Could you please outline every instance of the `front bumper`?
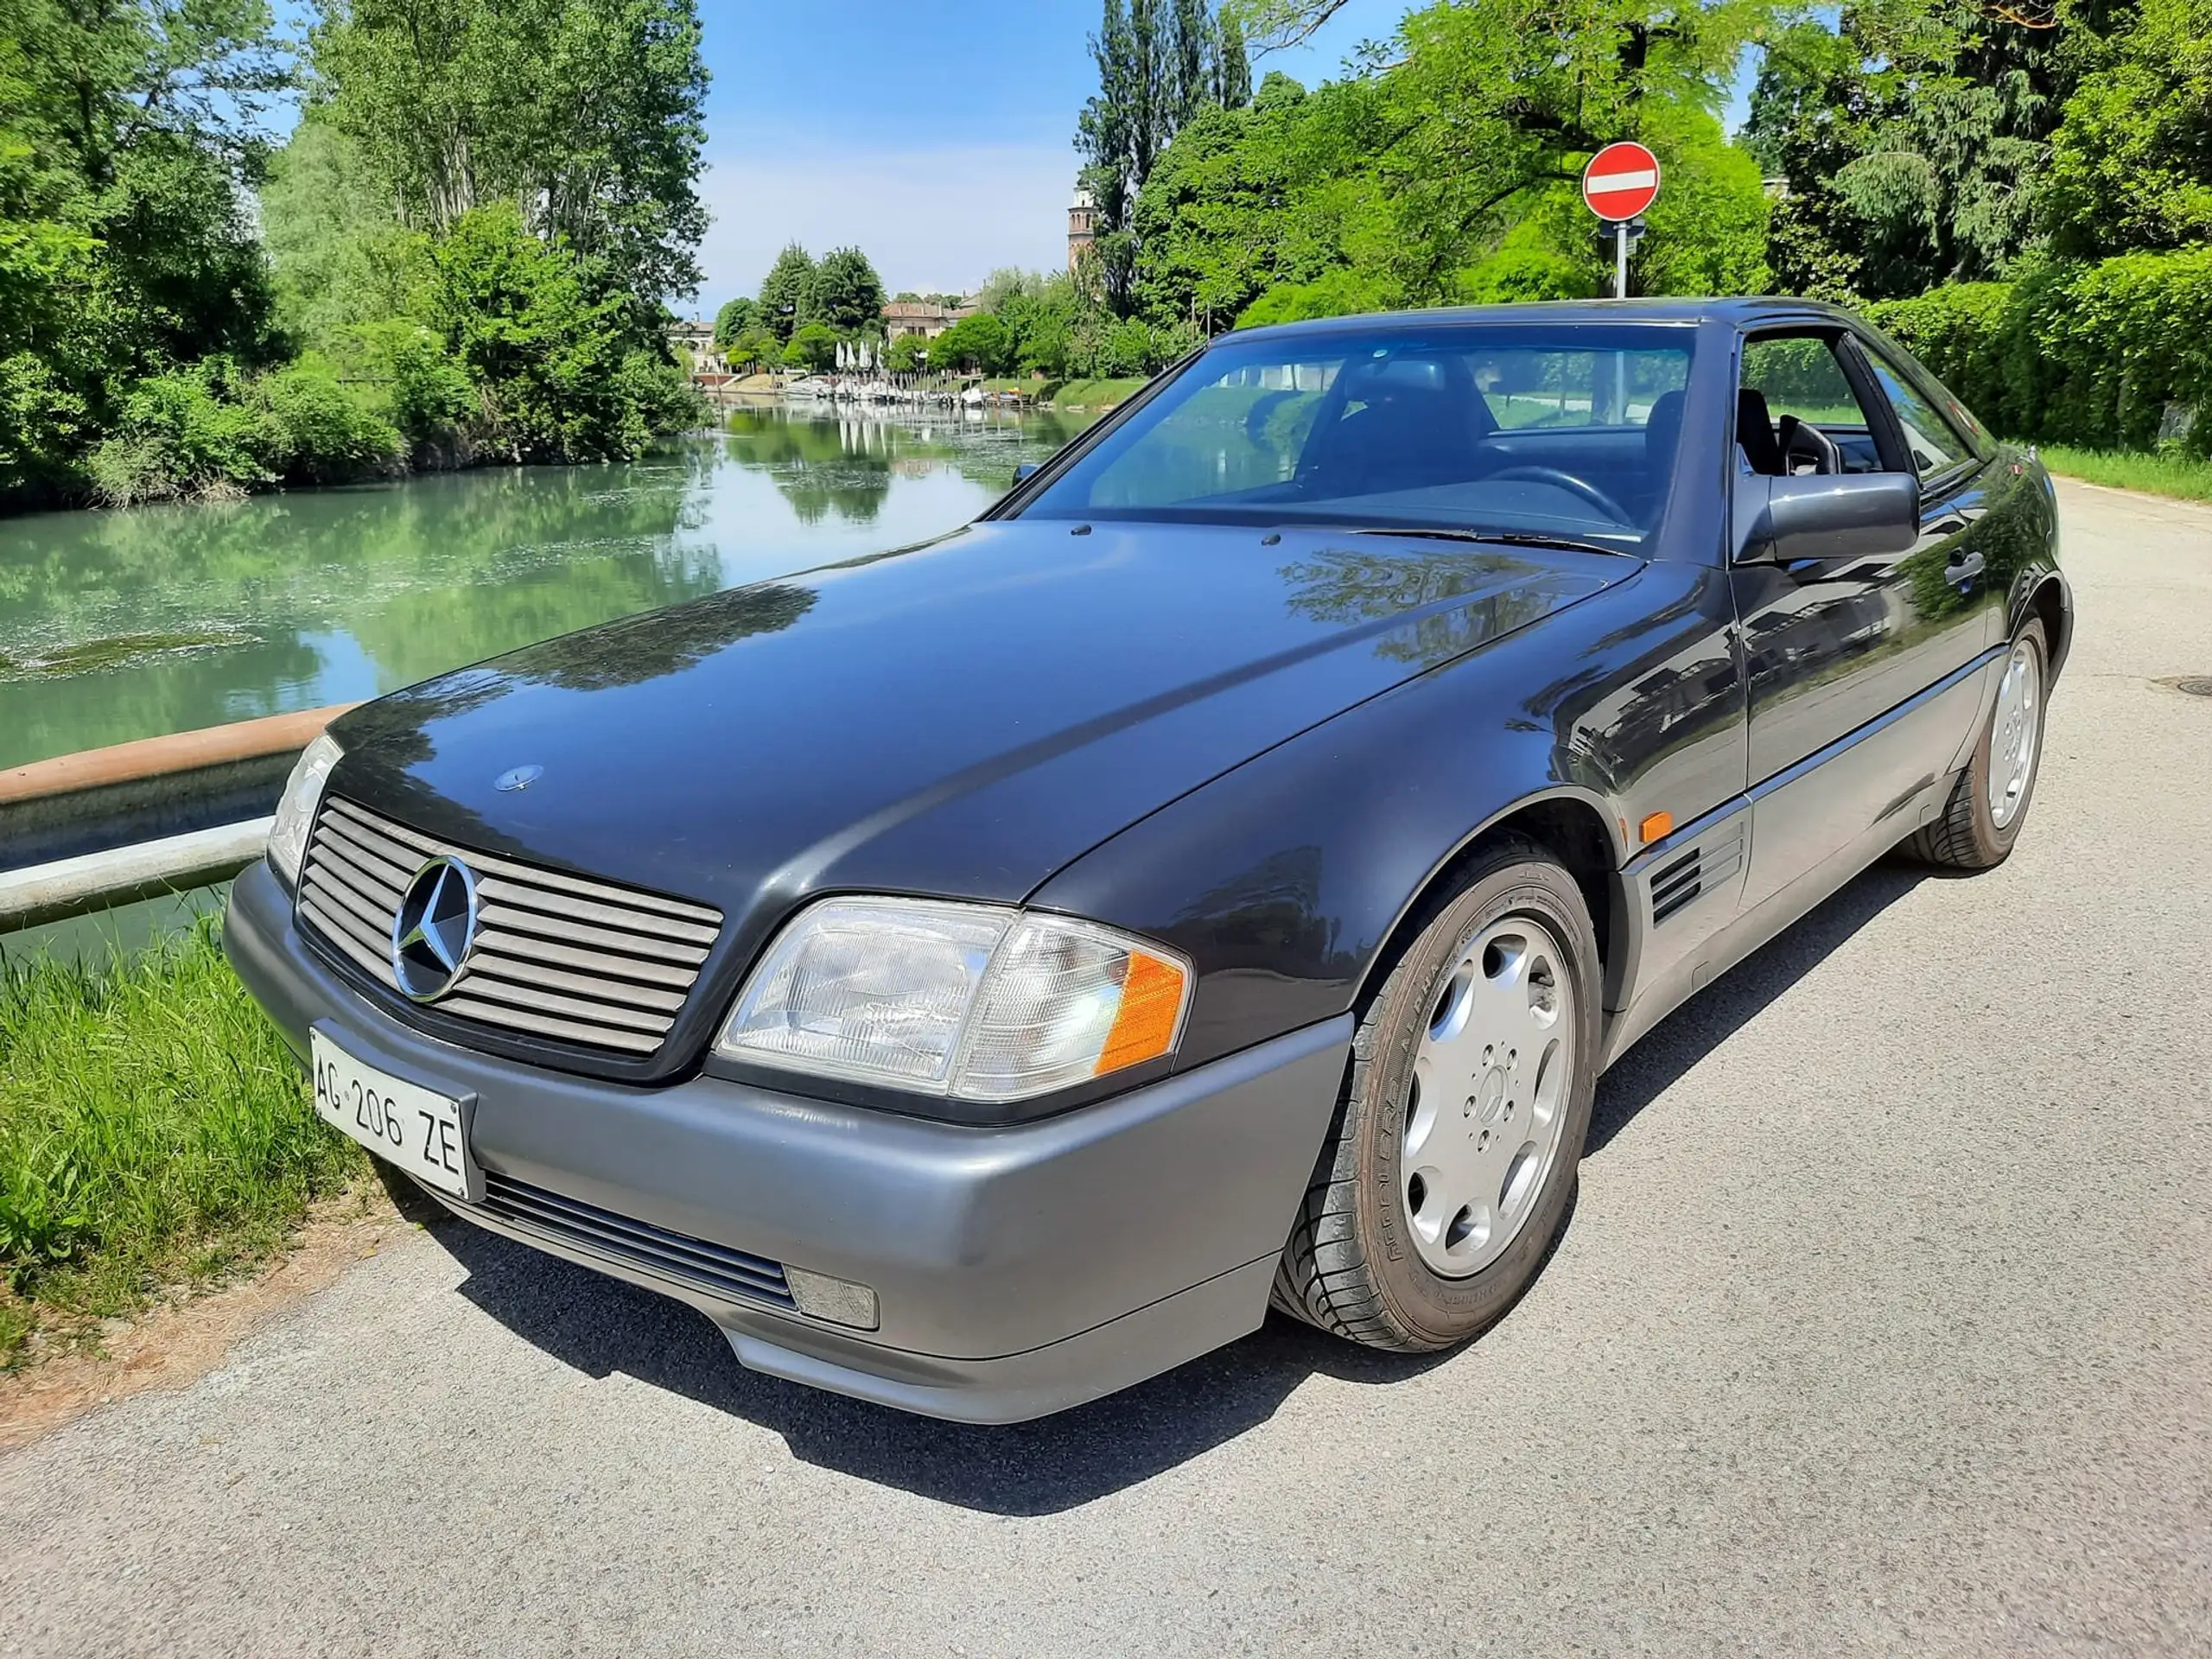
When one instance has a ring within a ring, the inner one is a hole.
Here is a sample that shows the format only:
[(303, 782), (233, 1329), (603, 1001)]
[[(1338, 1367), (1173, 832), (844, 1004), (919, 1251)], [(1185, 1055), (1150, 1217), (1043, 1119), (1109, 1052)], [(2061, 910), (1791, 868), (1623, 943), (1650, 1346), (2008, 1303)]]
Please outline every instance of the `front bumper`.
[[(507, 1190), (543, 1194), (536, 1215), (561, 1215), (563, 1199), (613, 1239), (629, 1221), (651, 1248), (607, 1250), (575, 1227), (540, 1225), (531, 1209), (440, 1201), (477, 1224), (689, 1302), (709, 1314), (749, 1368), (926, 1414), (972, 1421), (1020, 1421), (1100, 1396), (1164, 1370), (1258, 1327), (1279, 1254), (1338, 1098), (1352, 1031), (1346, 1014), (1129, 1093), (1029, 1125), (975, 1129), (817, 1101), (704, 1076), (658, 1089), (638, 1089), (496, 1059), (414, 1032), (355, 992), (308, 949), (293, 924), (289, 899), (264, 861), (235, 881), (224, 938), (241, 978), (302, 1054), (315, 1025), (361, 1059), (454, 1096), (474, 1096), (470, 1143), (478, 1162)], [(880, 1328), (859, 1333), (728, 1286), (732, 1276), (691, 1271), (683, 1241), (871, 1286), (880, 1300)]]

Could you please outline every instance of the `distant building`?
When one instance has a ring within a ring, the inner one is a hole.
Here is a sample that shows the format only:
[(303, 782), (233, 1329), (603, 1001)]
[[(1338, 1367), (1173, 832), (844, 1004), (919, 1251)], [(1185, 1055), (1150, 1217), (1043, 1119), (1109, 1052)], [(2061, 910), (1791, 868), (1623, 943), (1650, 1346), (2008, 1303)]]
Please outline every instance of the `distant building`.
[(906, 335), (919, 335), (927, 340), (934, 340), (958, 322), (978, 314), (981, 303), (971, 296), (950, 307), (937, 301), (893, 301), (884, 306), (883, 315), (887, 341)]
[(1092, 194), (1087, 187), (1078, 183), (1068, 210), (1067, 266), (1071, 274), (1076, 270), (1081, 259), (1087, 256), (1096, 244), (1098, 212)]
[(696, 318), (687, 321), (678, 319), (668, 327), (664, 337), (672, 353), (680, 347), (690, 354), (693, 376), (727, 373), (727, 365), (715, 343), (713, 324)]

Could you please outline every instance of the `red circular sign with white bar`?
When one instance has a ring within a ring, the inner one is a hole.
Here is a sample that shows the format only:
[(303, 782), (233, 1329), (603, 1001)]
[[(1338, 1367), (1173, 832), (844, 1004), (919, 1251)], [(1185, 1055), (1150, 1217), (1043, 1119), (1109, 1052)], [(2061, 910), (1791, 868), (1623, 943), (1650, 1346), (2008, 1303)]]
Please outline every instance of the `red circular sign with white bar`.
[(1606, 145), (1593, 156), (1582, 177), (1582, 193), (1587, 207), (1604, 221), (1615, 222), (1632, 219), (1649, 207), (1659, 192), (1661, 166), (1654, 152), (1638, 143), (1623, 141)]

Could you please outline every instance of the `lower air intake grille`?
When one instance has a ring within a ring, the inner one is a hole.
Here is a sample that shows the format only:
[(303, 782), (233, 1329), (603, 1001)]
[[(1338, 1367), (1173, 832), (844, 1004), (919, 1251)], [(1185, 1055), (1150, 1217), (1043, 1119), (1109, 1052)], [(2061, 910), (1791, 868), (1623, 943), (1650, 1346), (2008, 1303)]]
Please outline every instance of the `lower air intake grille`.
[(474, 874), (480, 907), (475, 942), (451, 986), (434, 1004), (440, 1014), (528, 1036), (641, 1057), (658, 1052), (692, 988), (723, 919), (715, 910), (448, 845), (340, 798), (329, 797), (319, 814), (300, 877), (297, 908), (313, 934), (381, 985), (397, 993), (391, 958), (393, 922), (410, 880), (426, 861), (442, 855), (458, 859)]
[(486, 1172), (484, 1210), (523, 1231), (544, 1236), (594, 1255), (676, 1281), (717, 1296), (790, 1310), (795, 1307), (780, 1263), (632, 1219), (496, 1173)]

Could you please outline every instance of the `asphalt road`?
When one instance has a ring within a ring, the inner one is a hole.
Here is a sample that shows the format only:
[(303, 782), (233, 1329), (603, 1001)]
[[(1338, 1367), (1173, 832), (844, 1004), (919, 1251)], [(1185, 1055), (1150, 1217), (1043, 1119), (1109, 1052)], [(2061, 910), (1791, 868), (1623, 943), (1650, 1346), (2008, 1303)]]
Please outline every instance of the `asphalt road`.
[(1604, 1082), (1578, 1210), (1552, 1265), (1509, 1320), (1471, 1349), (1427, 1363), (1382, 1359), (1284, 1324), (1115, 1400), (1040, 1424), (992, 1432), (927, 1423), (741, 1372), (696, 1315), (449, 1223), (410, 1237), (276, 1319), (195, 1386), (118, 1403), (0, 1460), (0, 1653), (1173, 1654), (1189, 1652), (2177, 1653), (2212, 1651), (2212, 705), (2154, 683), (2212, 669), (2212, 512), (2069, 486), (2063, 493), (2081, 640), (2054, 703), (2035, 815), (2009, 865), (1972, 880), (1880, 867), (1672, 1019)]

